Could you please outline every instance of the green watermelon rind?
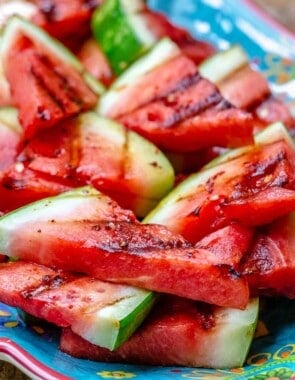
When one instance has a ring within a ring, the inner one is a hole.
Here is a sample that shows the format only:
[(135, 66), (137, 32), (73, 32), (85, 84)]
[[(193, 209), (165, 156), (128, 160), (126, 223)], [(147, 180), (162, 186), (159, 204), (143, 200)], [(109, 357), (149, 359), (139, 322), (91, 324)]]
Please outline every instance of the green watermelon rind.
[(238, 44), (234, 44), (229, 49), (222, 51), (218, 52), (212, 56), (208, 58), (201, 63), (198, 68), (201, 75), (212, 82), (217, 85), (223, 80), (228, 77), (234, 72), (243, 67), (249, 64), (249, 60), (246, 51)]
[[(112, 284), (115, 293), (112, 296), (112, 301), (110, 305), (94, 311), (90, 314), (81, 315), (79, 319), (72, 321), (72, 328), (75, 332), (91, 342), (107, 348), (111, 350), (116, 348), (126, 340), (142, 322), (149, 312), (157, 298), (157, 294), (151, 291), (127, 285)], [(13, 233), (29, 223), (45, 221), (49, 222), (53, 219), (57, 222), (61, 223), (71, 217), (73, 221), (82, 220), (97, 222), (100, 220), (98, 213), (90, 214), (92, 208), (97, 210), (97, 200), (103, 206), (104, 202), (106, 208), (111, 207), (109, 198), (104, 196), (103, 194), (89, 186), (84, 187), (75, 189), (53, 197), (49, 197), (22, 207), (7, 214), (0, 218), (0, 251), (8, 256), (12, 256), (13, 261), (17, 259), (17, 253), (11, 254), (9, 246), (9, 242), (13, 237)], [(85, 201), (89, 202), (86, 206)]]
[(237, 368), (243, 366), (247, 357), (254, 335), (258, 319), (259, 311), (259, 297), (251, 298), (245, 310), (226, 308), (216, 308), (215, 316), (216, 320), (215, 335), (214, 334), (215, 345), (203, 355), (208, 356), (207, 362), (209, 367), (216, 368)]
[(6, 106), (4, 107), (0, 107), (0, 123), (17, 133), (20, 134), (22, 133), (22, 129), (18, 119), (18, 110), (14, 107), (10, 106)]
[(126, 286), (129, 292), (134, 292), (134, 294), (128, 295), (124, 298), (118, 299), (117, 302), (98, 311), (97, 314), (98, 321), (97, 328), (93, 325), (89, 325), (89, 331), (85, 326), (85, 322), (87, 325), (87, 315), (85, 321), (79, 320), (77, 326), (76, 324), (72, 325), (72, 330), (76, 332), (79, 336), (79, 328), (82, 328), (84, 336), (89, 334), (88, 339), (93, 343), (111, 350), (114, 350), (124, 343), (134, 332), (140, 325), (149, 313), (158, 297), (156, 293), (147, 290), (136, 288)]
[(92, 17), (92, 29), (94, 36), (108, 59), (114, 73), (118, 75), (126, 69), (126, 67), (144, 53), (155, 41), (153, 35), (144, 25), (143, 20), (139, 12), (144, 6), (144, 2), (140, 0), (129, 2), (122, 0), (106, 0), (101, 6), (97, 8)]
[(90, 129), (93, 135), (101, 136), (111, 142), (118, 141), (125, 145), (126, 158), (125, 167), (125, 175), (127, 179), (131, 177), (133, 171), (138, 172), (139, 170), (142, 175), (135, 180), (140, 179), (139, 185), (141, 184), (140, 189), (133, 192), (134, 202), (134, 210), (135, 214), (141, 217), (145, 216), (163, 197), (169, 193), (173, 186), (175, 178), (173, 167), (162, 151), (158, 149), (155, 145), (143, 137), (132, 131), (127, 130), (123, 125), (115, 121), (98, 116), (95, 112), (88, 112), (79, 115), (78, 119), (79, 127), (83, 130)]
[(190, 175), (170, 192), (167, 196), (163, 198), (153, 210), (143, 219), (143, 223), (155, 223), (164, 224), (173, 209), (174, 206), (177, 207), (177, 203), (180, 199), (193, 196), (197, 187), (203, 184), (220, 171), (220, 165), (224, 164), (256, 148), (257, 145), (270, 144), (276, 141), (284, 139), (291, 148), (292, 150), (295, 149), (294, 143), (285, 126), (281, 122), (277, 122), (270, 125), (263, 131), (255, 137), (255, 144), (231, 150), (209, 162), (203, 169), (196, 173)]
[[(259, 132), (254, 136), (254, 146), (261, 145), (270, 144), (281, 139), (285, 140), (291, 148), (295, 149), (295, 144), (290, 135), (287, 129), (282, 122), (276, 122), (271, 124), (263, 130)], [(214, 159), (207, 164), (203, 169), (207, 169), (214, 166), (227, 162), (252, 150), (253, 149), (253, 145), (249, 145), (238, 148), (229, 150), (225, 153)]]
[(130, 86), (136, 86), (137, 82), (148, 73), (155, 69), (162, 64), (174, 58), (180, 54), (180, 49), (175, 43), (168, 38), (163, 38), (155, 44), (149, 52), (137, 60), (113, 82), (107, 91), (103, 94), (98, 103), (96, 110), (101, 116), (108, 116), (112, 108), (116, 106), (117, 101), (124, 97), (124, 91)]

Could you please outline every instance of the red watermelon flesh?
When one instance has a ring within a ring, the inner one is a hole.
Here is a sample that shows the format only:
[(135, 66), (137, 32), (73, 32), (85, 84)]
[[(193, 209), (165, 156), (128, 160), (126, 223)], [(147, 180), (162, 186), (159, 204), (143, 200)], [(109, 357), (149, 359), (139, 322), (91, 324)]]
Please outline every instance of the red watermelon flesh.
[[(223, 367), (238, 367), (243, 365), (255, 327), (255, 321), (258, 309), (254, 310), (252, 305), (246, 311), (247, 316), (243, 322), (243, 317), (234, 315), (236, 311), (217, 307), (203, 303), (199, 303), (175, 297), (164, 297), (155, 307), (140, 327), (124, 344), (113, 352), (87, 342), (72, 332), (70, 328), (63, 329), (59, 346), (61, 350), (75, 357), (106, 362), (124, 362), (138, 364), (161, 365), (175, 365), (218, 368)], [(250, 316), (251, 310), (255, 312)]]
[(43, 198), (50, 196), (56, 195), (71, 189), (76, 185), (69, 180), (61, 180), (57, 178), (31, 170), (22, 163), (19, 162), (14, 164), (8, 169), (0, 175), (0, 212), (5, 213)]
[(231, 265), (236, 268), (240, 265), (241, 261), (245, 254), (248, 250), (252, 242), (253, 236), (254, 231), (241, 225), (237, 223), (233, 223), (229, 225), (219, 229), (204, 237), (196, 243), (195, 247), (202, 249), (208, 250), (220, 259), (222, 258), (223, 263)]
[(83, 40), (90, 35), (90, 21), (92, 13), (96, 6), (97, 6), (103, 1), (97, 0), (45, 0), (32, 0), (37, 5), (39, 12), (33, 18), (34, 23), (44, 28), (48, 33), (57, 38), (71, 48), (76, 49)]
[(263, 228), (257, 236), (249, 252), (244, 259), (242, 270), (248, 280), (252, 294), (267, 295), (279, 295), (294, 299), (295, 297), (295, 239), (294, 235), (295, 221), (295, 214), (293, 212), (279, 219), (278, 219), (271, 224)]
[(81, 47), (77, 53), (78, 57), (84, 66), (93, 76), (95, 78), (103, 83), (104, 85), (109, 86), (114, 78), (114, 75), (108, 62), (106, 57), (100, 48), (97, 41), (91, 38), (86, 41)]
[(194, 61), (197, 65), (210, 56), (215, 53), (215, 48), (207, 42), (194, 39), (188, 32), (188, 31), (177, 26), (172, 24), (165, 15), (151, 10), (146, 10), (145, 12), (141, 13), (144, 19), (150, 30), (153, 30), (153, 32), (159, 39), (164, 37), (168, 37), (174, 41), (177, 44), (184, 54)]
[[(14, 43), (8, 54), (5, 58), (4, 67), (11, 89), (11, 93), (14, 104), (18, 107), (20, 123), (24, 129), (26, 137), (31, 137), (41, 129), (51, 127), (61, 121), (84, 110), (92, 108), (95, 104), (97, 100), (96, 96), (85, 83), (81, 75), (75, 70), (57, 58), (52, 56), (33, 45), (33, 43), (25, 38), (20, 36)], [(30, 89), (26, 92), (24, 89)]]
[(60, 349), (64, 352), (76, 357), (105, 362), (126, 362), (139, 364), (160, 365), (184, 365), (188, 366), (197, 365), (204, 365), (206, 358), (206, 349), (203, 344), (205, 336), (209, 345), (210, 343), (210, 331), (213, 339), (213, 332), (216, 321), (215, 321), (212, 308), (208, 305), (195, 303), (191, 301), (179, 298), (170, 298), (162, 299), (160, 304), (154, 310), (144, 325), (135, 332), (131, 338), (115, 351), (111, 351), (89, 343), (72, 332), (71, 329), (63, 329), (60, 344)]
[(193, 152), (199, 149), (215, 146), (223, 146), (232, 147), (250, 144), (253, 142), (253, 125), (251, 115), (239, 109), (234, 107), (229, 103), (225, 101), (214, 85), (197, 75), (189, 79), (187, 86), (179, 91), (175, 91), (171, 92), (165, 97), (150, 103), (128, 114), (121, 116), (118, 120), (128, 128), (133, 130), (147, 138), (162, 149), (172, 152)]
[[(114, 284), (100, 281), (96, 279), (80, 275), (75, 275), (35, 264), (18, 261), (14, 262), (0, 264), (0, 274), (1, 288), (0, 301), (12, 306), (17, 307), (32, 315), (46, 320), (59, 326), (66, 327), (71, 326), (73, 331), (77, 331), (83, 336), (93, 342), (97, 342), (98, 329), (107, 328), (105, 321), (108, 317), (98, 314), (119, 302), (118, 307), (125, 307), (120, 305), (120, 301), (127, 299), (132, 300), (133, 297), (144, 297), (147, 292), (123, 285)], [(116, 330), (116, 322), (120, 325), (120, 319), (125, 320), (121, 317), (115, 316), (111, 320)], [(135, 306), (125, 306), (127, 315), (136, 305), (137, 300), (134, 300)], [(129, 335), (133, 332), (131, 327)], [(134, 328), (138, 327), (133, 322)], [(112, 335), (112, 330), (108, 333)], [(113, 326), (107, 326), (112, 329)]]
[(249, 109), (259, 104), (266, 98), (270, 95), (270, 88), (268, 83), (265, 77), (259, 72), (253, 69), (248, 65), (247, 65), (236, 71), (228, 77), (218, 84), (218, 87), (224, 97), (231, 103), (237, 107), (243, 109)]
[(175, 57), (157, 67), (140, 78), (135, 80), (127, 85), (120, 86), (120, 96), (110, 109), (107, 110), (106, 117), (118, 118), (122, 115), (127, 114), (148, 103), (161, 97), (165, 97), (172, 91), (183, 88), (190, 79), (196, 72), (196, 67), (193, 61), (179, 53)]
[(247, 283), (232, 266), (225, 263), (208, 250), (198, 249), (189, 245), (178, 236), (168, 235), (168, 239), (163, 236), (167, 234), (166, 228), (155, 225), (142, 225), (138, 223), (110, 222), (65, 221), (61, 223), (52, 220), (27, 223), (9, 234), (6, 254), (25, 260), (70, 271), (83, 272), (103, 280), (128, 284), (160, 292), (169, 293), (218, 305), (240, 308), (246, 307), (249, 295)]
[(261, 125), (259, 129), (263, 129), (266, 126), (275, 122), (280, 121), (290, 130), (292, 134), (294, 134), (295, 126), (295, 118), (292, 114), (286, 103), (285, 103), (280, 99), (273, 96), (269, 96), (269, 97), (256, 107), (253, 111), (254, 116), (257, 118)]
[(21, 131), (9, 126), (4, 123), (0, 121), (0, 149), (1, 153), (0, 158), (0, 171), (6, 170), (10, 165), (14, 163), (16, 157), (22, 141)]

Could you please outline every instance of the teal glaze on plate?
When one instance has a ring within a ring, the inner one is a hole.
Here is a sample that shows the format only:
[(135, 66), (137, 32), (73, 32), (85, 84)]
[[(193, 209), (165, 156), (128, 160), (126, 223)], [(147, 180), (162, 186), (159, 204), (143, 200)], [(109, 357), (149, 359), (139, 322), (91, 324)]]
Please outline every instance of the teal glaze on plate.
[[(8, 359), (35, 378), (43, 378), (47, 380), (76, 379), (99, 380), (103, 379), (172, 380), (190, 379), (195, 380), (233, 379), (262, 380), (272, 379), (281, 380), (295, 380), (295, 302), (281, 299), (272, 299), (266, 301), (261, 317), (260, 330), (264, 335), (255, 339), (248, 357), (245, 367), (234, 370), (210, 370), (193, 368), (137, 366), (122, 364), (108, 364), (76, 359), (64, 354), (58, 350), (59, 331), (49, 326), (41, 326), (37, 324), (25, 324), (17, 310), (0, 303), (0, 359)], [(295, 64), (291, 61), (295, 59), (295, 37), (290, 33), (286, 33), (283, 28), (278, 27), (253, 9), (247, 0), (240, 1), (226, 0), (150, 0), (151, 6), (168, 14), (172, 21), (188, 29), (194, 36), (211, 42), (220, 49), (225, 49), (232, 43), (240, 43), (247, 51), (251, 59), (268, 78), (275, 92), (289, 97), (290, 104), (295, 104)]]
[(275, 22), (270, 20), (268, 16), (264, 16), (263, 12), (261, 11), (248, 0), (241, 1), (225, 0), (173, 0), (169, 1), (157, 0), (150, 0), (149, 3), (154, 8), (169, 15), (170, 19), (175, 23), (187, 29), (196, 37), (210, 42), (221, 50), (227, 49), (232, 43), (239, 43), (245, 48), (253, 64), (260, 69), (270, 82), (273, 91), (281, 94), (286, 98), (288, 95), (290, 101), (295, 101), (295, 35), (285, 29)]
[[(41, 325), (35, 322), (31, 322), (26, 325), (21, 319), (16, 310), (5, 305), (0, 304), (0, 352), (8, 352), (12, 343), (24, 349), (26, 353), (22, 361), (30, 368), (31, 356), (40, 361), (40, 372), (35, 370), (35, 375), (50, 369), (57, 372), (56, 377), (49, 377), (45, 379), (61, 379), (61, 375), (66, 379), (133, 379), (140, 380), (144, 379), (155, 380), (186, 379), (197, 380), (222, 379), (226, 380), (235, 379), (265, 380), (269, 379), (284, 380), (295, 380), (295, 302), (277, 298), (266, 300), (261, 315), (260, 326), (262, 326), (264, 335), (254, 340), (247, 362), (245, 367), (232, 370), (215, 370), (177, 367), (163, 367), (141, 366), (122, 364), (108, 364), (76, 359), (64, 354), (58, 350), (58, 342), (59, 334), (58, 330), (48, 325)], [(1, 337), (6, 337), (4, 342)]]

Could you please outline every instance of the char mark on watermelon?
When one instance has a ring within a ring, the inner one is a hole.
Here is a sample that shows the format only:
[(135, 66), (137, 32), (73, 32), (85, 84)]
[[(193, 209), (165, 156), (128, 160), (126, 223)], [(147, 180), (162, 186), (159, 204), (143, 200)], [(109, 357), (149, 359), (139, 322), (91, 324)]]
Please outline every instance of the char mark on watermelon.
[[(32, 223), (16, 232), (9, 245), (9, 255), (16, 256), (22, 259), (75, 272), (83, 272), (102, 280), (118, 283), (124, 283), (159, 292), (169, 293), (222, 306), (245, 308), (249, 296), (247, 283), (240, 275), (229, 260), (203, 249), (192, 247), (180, 238), (170, 234), (164, 227), (118, 222), (107, 222), (69, 221), (60, 223), (53, 218), (54, 224), (51, 220)], [(167, 238), (163, 237), (163, 228), (167, 234)], [(38, 254), (42, 249), (42, 255)]]
[[(93, 343), (102, 345), (110, 349), (115, 348), (127, 339), (139, 325), (154, 303), (155, 297), (151, 292), (124, 285), (120, 285), (103, 282), (96, 279), (81, 275), (76, 275), (34, 264), (20, 261), (0, 264), (1, 292), (0, 301), (22, 309), (33, 316), (41, 318), (62, 327), (71, 327), (74, 331)], [(109, 312), (113, 307), (113, 314)], [(116, 313), (116, 304), (118, 309)], [(127, 331), (123, 330), (127, 327)]]
[(252, 134), (253, 130), (252, 117), (246, 112), (233, 106), (226, 100), (212, 83), (195, 73), (171, 91), (165, 96), (154, 100), (132, 112), (123, 115), (118, 119), (128, 128), (134, 130), (147, 138), (163, 149), (172, 152), (191, 152), (196, 150), (213, 146), (237, 146), (252, 143)]
[(69, 190), (76, 186), (76, 183), (70, 180), (57, 178), (49, 175), (31, 170), (25, 165), (20, 162), (11, 165), (10, 168), (3, 172), (0, 177), (0, 212), (6, 213), (13, 210), (30, 203), (46, 197), (56, 195)]
[[(20, 36), (15, 41), (4, 62), (4, 67), (11, 90), (12, 99), (19, 110), (19, 118), (27, 138), (31, 138), (35, 133), (41, 129), (51, 127), (63, 120), (93, 107), (97, 101), (97, 97), (88, 86), (80, 73), (66, 63), (55, 57), (45, 50), (36, 46), (27, 38)], [(27, 92), (23, 89), (29, 89)]]
[(252, 294), (272, 296), (282, 296), (295, 299), (295, 279), (294, 281), (295, 264), (294, 245), (295, 247), (294, 230), (295, 222), (294, 211), (289, 214), (278, 219), (272, 223), (261, 228), (258, 233), (248, 253), (242, 261), (242, 271), (248, 280)]

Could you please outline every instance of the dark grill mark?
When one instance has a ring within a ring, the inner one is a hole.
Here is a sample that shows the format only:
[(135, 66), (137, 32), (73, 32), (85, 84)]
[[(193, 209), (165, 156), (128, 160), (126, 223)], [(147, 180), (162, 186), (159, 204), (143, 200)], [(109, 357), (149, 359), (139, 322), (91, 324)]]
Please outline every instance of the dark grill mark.
[(282, 150), (272, 157), (269, 157), (263, 160), (259, 159), (259, 158), (250, 162), (246, 162), (245, 166), (247, 173), (235, 184), (229, 200), (234, 200), (246, 198), (253, 195), (262, 190), (272, 187), (284, 187), (288, 186), (289, 182), (289, 178), (288, 174), (284, 169), (284, 167), (280, 170), (279, 166), (287, 159), (286, 152)]
[(26, 184), (24, 180), (11, 178), (7, 177), (4, 177), (1, 183), (4, 188), (8, 190), (20, 190), (25, 188)]
[[(215, 105), (218, 104), (221, 99), (221, 95), (217, 90), (208, 96), (197, 103), (190, 102), (191, 104), (184, 105), (180, 102), (179, 106), (173, 104), (174, 114), (163, 123), (163, 127), (169, 127), (177, 124), (184, 120), (188, 119), (201, 113)], [(163, 101), (164, 105), (172, 106), (164, 99)], [(172, 97), (172, 94), (169, 94), (168, 97)]]
[[(31, 65), (31, 73), (35, 78), (39, 84), (42, 89), (46, 92), (51, 99), (63, 112), (67, 112), (67, 108), (70, 101), (76, 104), (80, 107), (83, 105), (83, 101), (80, 97), (78, 92), (70, 83), (66, 77), (60, 74), (59, 70), (55, 66), (46, 56), (38, 54), (34, 54), (34, 59)], [(51, 72), (55, 76), (58, 83), (62, 92), (61, 96), (54, 90), (50, 88), (44, 77), (47, 71)], [(48, 110), (42, 108), (38, 110), (38, 114), (41, 120), (50, 120), (50, 115)]]
[(229, 277), (234, 280), (237, 279), (238, 279), (242, 276), (241, 275), (235, 268), (230, 265), (226, 264), (218, 264), (217, 266), (224, 276)]
[(216, 323), (212, 310), (212, 306), (208, 304), (202, 302), (198, 302), (200, 303), (197, 303), (198, 313), (198, 319), (203, 329), (206, 330), (213, 328), (216, 324)]
[(167, 237), (160, 236), (156, 236), (157, 230), (154, 233), (150, 226), (131, 224), (127, 222), (101, 222), (93, 228), (92, 224), (91, 229), (98, 232), (96, 248), (109, 252), (127, 252), (130, 254), (140, 255), (140, 253), (145, 253), (151, 250), (182, 249), (190, 248), (192, 245), (184, 239), (167, 235)]
[(205, 184), (205, 188), (208, 193), (208, 194), (212, 194), (214, 190), (214, 185), (217, 178), (225, 173), (225, 171), (220, 171), (213, 176), (208, 179)]
[(61, 287), (64, 284), (68, 282), (68, 279), (57, 274), (58, 275), (49, 276), (51, 275), (45, 275), (40, 283), (34, 287), (28, 288), (22, 291), (21, 293), (24, 298), (31, 298), (35, 297), (39, 295), (43, 292), (47, 290)]

